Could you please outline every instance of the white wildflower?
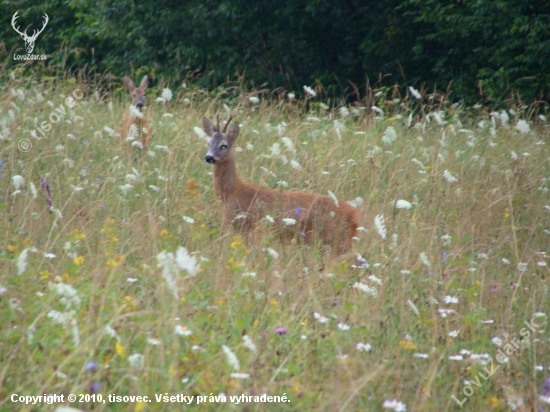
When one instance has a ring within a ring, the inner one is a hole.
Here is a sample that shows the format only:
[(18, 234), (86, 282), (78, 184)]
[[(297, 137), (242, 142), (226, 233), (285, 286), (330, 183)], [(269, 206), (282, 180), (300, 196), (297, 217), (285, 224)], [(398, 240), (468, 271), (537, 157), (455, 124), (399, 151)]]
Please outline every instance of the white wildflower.
[(240, 369), (240, 364), (238, 359), (231, 349), (227, 346), (222, 344), (222, 348), (225, 354), (226, 354), (227, 360), (229, 364), (235, 371), (239, 371)]
[(403, 199), (399, 199), (395, 204), (395, 207), (398, 209), (410, 209), (412, 208), (412, 204), (409, 202)]
[(300, 170), (301, 168), (301, 167), (300, 163), (295, 160), (291, 160), (290, 163), (291, 167), (296, 170)]
[(346, 324), (342, 323), (338, 323), (337, 327), (342, 330), (345, 331), (349, 330), (350, 328), (350, 326)]
[(74, 306), (75, 307), (80, 308), (81, 300), (77, 293), (76, 289), (70, 285), (61, 282), (56, 284), (50, 284), (50, 288), (54, 290), (56, 294), (60, 296), (60, 302), (65, 305), (65, 310), (67, 310)]
[(321, 323), (327, 323), (329, 322), (329, 318), (323, 316), (316, 312), (313, 315), (315, 319), (316, 319)]
[(305, 85), (304, 84), (303, 89), (304, 91), (312, 97), (314, 97), (316, 96), (316, 92), (311, 88)]
[(393, 143), (396, 139), (397, 138), (397, 134), (394, 127), (390, 126), (388, 126), (385, 131), (383, 137), (382, 135), (382, 140), (385, 144), (389, 144)]
[(408, 301), (407, 299), (407, 304), (410, 306), (414, 313), (418, 316), (420, 315), (419, 311), (415, 304), (409, 299)]
[(458, 304), (459, 302), (459, 301), (458, 297), (447, 295), (443, 299), (446, 304)]
[(265, 253), (266, 252), (275, 260), (277, 260), (279, 257), (279, 255), (274, 249), (270, 248), (264, 248), (262, 249)]
[(372, 105), (371, 110), (380, 115), (384, 115), (384, 111), (376, 106), (373, 106)]
[(192, 218), (187, 216), (182, 216), (182, 219), (186, 222), (190, 224), (194, 224), (195, 222), (196, 221)]
[(107, 126), (104, 126), (103, 129), (110, 137), (114, 137), (118, 135), (113, 129)]
[(298, 222), (294, 219), (290, 218), (283, 218), (282, 221), (285, 226), (291, 226), (296, 224)]
[(244, 335), (243, 338), (243, 345), (250, 350), (255, 353), (257, 353), (257, 349), (255, 345), (251, 339), (248, 335)]
[(424, 264), (427, 268), (431, 267), (431, 263), (426, 253), (425, 252), (421, 252), (419, 255), (419, 258), (423, 265)]
[(372, 348), (370, 344), (369, 343), (365, 343), (359, 342), (356, 345), (356, 349), (361, 352), (362, 351), (369, 352), (371, 349)]
[(23, 186), (25, 182), (24, 178), (20, 175), (15, 175), (12, 177), (12, 181), (16, 189), (17, 190), (18, 190)]
[(143, 114), (136, 106), (132, 105), (130, 105), (129, 109), (129, 113), (132, 117), (137, 118), (143, 118), (144, 115)]
[(16, 265), (18, 270), (18, 275), (20, 275), (24, 273), (26, 269), (29, 249), (27, 248), (22, 251), (17, 260), (17, 261)]
[(135, 369), (143, 369), (145, 361), (145, 359), (144, 355), (137, 353), (131, 354), (133, 355), (128, 356), (128, 361), (131, 367)]
[(414, 88), (411, 85), (409, 88), (410, 93), (412, 94), (415, 99), (420, 100), (422, 97), (420, 93)]
[(331, 198), (336, 206), (336, 207), (340, 207), (339, 206), (338, 200), (334, 194), (331, 190), (328, 190), (328, 193)]
[(177, 335), (184, 336), (186, 337), (187, 336), (191, 335), (193, 332), (186, 327), (184, 327), (180, 325), (176, 325), (174, 331)]
[(383, 215), (377, 215), (374, 220), (375, 226), (380, 236), (384, 239), (386, 239), (387, 232), (385, 224), (385, 220)]
[(119, 336), (116, 332), (111, 326), (107, 325), (106, 327), (105, 325), (105, 331), (106, 335), (112, 338), (115, 338), (119, 343), (121, 340)]
[(518, 120), (518, 121), (515, 127), (520, 133), (524, 134), (528, 134), (530, 131), (530, 127), (528, 123), (524, 120)]
[(255, 105), (260, 103), (260, 99), (258, 97), (252, 96), (247, 99), (251, 102), (251, 103)]
[(199, 139), (208, 139), (208, 137), (204, 131), (199, 127), (198, 126), (194, 126), (193, 129), (195, 133)]
[(449, 246), (451, 243), (452, 239), (450, 235), (446, 234), (442, 236), (441, 237), (442, 245), (445, 246)]
[(200, 264), (196, 262), (198, 261), (195, 256), (191, 256), (185, 247), (180, 246), (176, 253), (176, 261), (181, 270), (187, 271), (191, 276), (195, 276), (200, 268)]
[(392, 409), (397, 412), (406, 412), (406, 406), (403, 402), (396, 400), (398, 399), (395, 399), (391, 400), (385, 400), (382, 406), (388, 409)]
[(122, 190), (123, 194), (129, 194), (127, 193), (135, 187), (130, 184), (124, 184), (126, 185), (122, 185), (118, 187)]
[(493, 337), (495, 338), (492, 338), (491, 342), (498, 347), (502, 347), (503, 342), (501, 338), (497, 337)]
[(32, 195), (34, 199), (36, 199), (38, 194), (37, 195), (37, 191), (36, 187), (33, 182), (30, 182), (29, 184), (29, 188)]
[(248, 373), (237, 373), (235, 372), (230, 374), (230, 377), (234, 379), (246, 379), (250, 378), (250, 374)]
[(458, 179), (451, 174), (448, 170), (444, 170), (444, 171), (443, 175), (446, 180), (450, 183), (458, 182)]
[(164, 88), (162, 92), (161, 96), (164, 101), (164, 102), (168, 102), (172, 100), (173, 96), (172, 90), (168, 88)]
[(441, 308), (437, 310), (440, 314), (442, 318), (446, 318), (449, 314), (456, 312), (455, 311), (451, 309), (441, 309)]
[(355, 282), (353, 286), (352, 287), (360, 290), (364, 292), (369, 294), (374, 297), (377, 297), (377, 292), (376, 288), (372, 288), (365, 284), (360, 282)]
[(261, 219), (262, 222), (271, 223), (275, 223), (275, 222), (274, 218), (269, 215), (266, 215), (265, 217)]

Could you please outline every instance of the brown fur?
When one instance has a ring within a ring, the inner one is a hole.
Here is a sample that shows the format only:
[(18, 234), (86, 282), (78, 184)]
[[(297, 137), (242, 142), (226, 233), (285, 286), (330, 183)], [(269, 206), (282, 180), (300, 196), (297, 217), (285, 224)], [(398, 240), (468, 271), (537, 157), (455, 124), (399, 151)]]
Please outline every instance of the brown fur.
[[(134, 117), (128, 114), (123, 120), (121, 127), (120, 138), (121, 144), (129, 145), (126, 140), (132, 124), (137, 125), (138, 133), (136, 140), (139, 140), (143, 145), (143, 152), (146, 153), (150, 144), (152, 133), (148, 119), (144, 116), (141, 118)], [(148, 76), (144, 76), (140, 85), (140, 87), (136, 87), (128, 76), (124, 76), (124, 83), (126, 87), (132, 95), (132, 105), (133, 105), (140, 110), (144, 103), (145, 93), (149, 83)]]
[[(305, 235), (305, 241), (311, 243), (319, 241), (324, 245), (334, 246), (337, 254), (351, 252), (353, 248), (353, 239), (360, 224), (360, 215), (358, 210), (343, 201), (339, 201), (337, 206), (329, 196), (307, 193), (275, 190), (244, 182), (237, 176), (235, 157), (231, 149), (239, 131), (238, 123), (225, 135), (228, 121), (223, 132), (213, 126), (209, 119), (203, 118), (204, 129), (211, 138), (209, 151), (205, 159), (209, 162), (213, 162), (213, 181), (216, 194), (222, 203), (223, 225), (235, 224), (245, 236), (251, 232), (258, 220), (269, 214), (273, 217), (282, 237), (286, 239)], [(291, 218), (297, 221), (296, 225), (284, 226), (280, 220), (284, 218)], [(247, 217), (234, 219), (243, 214)]]

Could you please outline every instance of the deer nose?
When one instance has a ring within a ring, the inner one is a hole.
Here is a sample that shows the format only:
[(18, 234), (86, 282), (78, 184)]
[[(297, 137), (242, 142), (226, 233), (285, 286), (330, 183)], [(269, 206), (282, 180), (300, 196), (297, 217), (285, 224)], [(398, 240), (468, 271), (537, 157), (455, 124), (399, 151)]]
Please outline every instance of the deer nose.
[(207, 163), (214, 164), (215, 162), (216, 161), (214, 157), (210, 155), (206, 155), (205, 158), (205, 160)]
[(138, 102), (136, 105), (137, 108), (142, 108), (143, 106), (143, 102)]

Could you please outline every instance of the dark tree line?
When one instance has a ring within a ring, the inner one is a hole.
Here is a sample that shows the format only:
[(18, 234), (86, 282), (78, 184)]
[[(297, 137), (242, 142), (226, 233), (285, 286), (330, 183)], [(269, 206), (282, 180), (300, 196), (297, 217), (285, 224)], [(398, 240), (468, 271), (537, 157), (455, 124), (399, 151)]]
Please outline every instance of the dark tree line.
[(300, 91), (303, 84), (312, 85), (319, 81), (325, 88), (332, 86), (337, 94), (352, 91), (351, 82), (364, 92), (366, 84), (402, 85), (444, 90), (452, 82), (450, 99), (502, 101), (514, 93), (526, 100), (547, 99), (550, 95), (550, 2), (546, 0), (293, 0), (120, 0), (47, 0), (40, 2), (2, 0), (0, 4), (0, 43), (4, 44), (5, 64), (14, 67), (13, 52), (23, 53), (23, 43), (10, 24), (13, 13), (19, 9), (21, 27), (37, 28), (45, 11), (51, 20), (37, 41), (35, 53), (52, 55), (46, 64), (68, 68), (80, 68), (119, 75), (134, 71), (179, 82), (191, 76), (204, 86), (212, 87), (242, 75), (251, 84)]

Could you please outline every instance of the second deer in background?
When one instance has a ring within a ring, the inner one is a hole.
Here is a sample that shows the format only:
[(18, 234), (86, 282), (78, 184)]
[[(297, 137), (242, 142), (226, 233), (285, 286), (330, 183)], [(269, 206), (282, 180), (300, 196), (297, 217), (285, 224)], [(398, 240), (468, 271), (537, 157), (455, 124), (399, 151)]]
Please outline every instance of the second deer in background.
[(129, 137), (133, 146), (137, 146), (146, 153), (150, 144), (152, 133), (148, 119), (146, 118), (141, 110), (144, 107), (145, 93), (149, 83), (148, 76), (144, 76), (141, 82), (140, 87), (136, 87), (131, 79), (126, 75), (123, 80), (126, 87), (131, 94), (132, 98), (132, 104), (136, 109), (124, 118), (121, 128), (120, 138), (122, 144), (127, 144), (126, 141)]

